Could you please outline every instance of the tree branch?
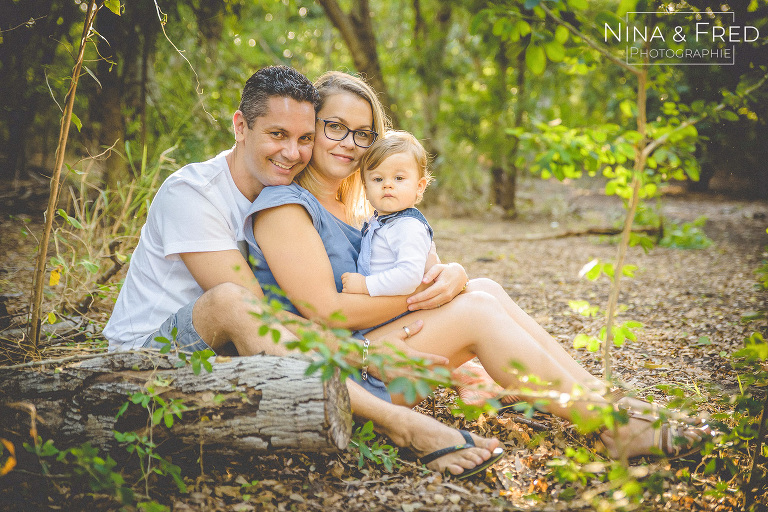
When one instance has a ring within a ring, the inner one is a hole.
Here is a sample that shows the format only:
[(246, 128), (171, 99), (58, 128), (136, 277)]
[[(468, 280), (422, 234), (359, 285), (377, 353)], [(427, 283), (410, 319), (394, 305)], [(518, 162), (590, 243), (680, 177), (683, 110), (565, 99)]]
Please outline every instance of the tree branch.
[[(690, 119), (682, 123), (670, 131), (655, 139), (644, 148), (643, 153), (646, 158), (652, 154), (659, 146), (663, 144), (674, 134), (688, 127), (696, 124), (706, 118), (713, 112), (717, 112), (722, 110), (726, 107), (726, 103), (720, 103), (711, 110), (711, 112), (705, 113), (695, 118)], [(740, 96), (744, 97), (750, 94), (762, 86), (768, 79), (768, 74), (766, 74), (755, 84), (743, 92)]]
[(641, 70), (625, 62), (614, 55), (584, 34), (575, 27), (558, 16), (554, 13), (542, 2), (539, 5), (551, 18), (559, 24), (565, 27), (572, 33), (585, 42), (589, 46), (614, 63), (638, 76), (640, 75)]

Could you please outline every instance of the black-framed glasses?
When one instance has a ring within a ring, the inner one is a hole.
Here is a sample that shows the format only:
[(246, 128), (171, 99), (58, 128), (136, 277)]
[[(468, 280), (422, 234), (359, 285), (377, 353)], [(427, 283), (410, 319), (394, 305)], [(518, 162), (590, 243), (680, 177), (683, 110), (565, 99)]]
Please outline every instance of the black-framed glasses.
[(375, 142), (378, 136), (377, 132), (370, 130), (352, 130), (342, 123), (338, 121), (317, 118), (318, 121), (324, 122), (324, 133), (327, 138), (336, 141), (340, 141), (346, 138), (349, 133), (353, 133), (353, 141), (356, 146), (363, 148), (368, 148)]

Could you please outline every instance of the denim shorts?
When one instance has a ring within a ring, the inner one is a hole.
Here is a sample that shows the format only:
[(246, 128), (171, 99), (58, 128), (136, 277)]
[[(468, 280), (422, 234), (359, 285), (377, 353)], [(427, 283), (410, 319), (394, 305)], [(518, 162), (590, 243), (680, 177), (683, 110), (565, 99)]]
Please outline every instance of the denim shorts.
[[(166, 320), (158, 330), (148, 336), (143, 343), (142, 348), (159, 349), (166, 345), (154, 339), (159, 337), (171, 340), (172, 347), (178, 346), (179, 350), (190, 353), (207, 349), (211, 349), (202, 339), (196, 331), (192, 322), (192, 313), (195, 300), (182, 308)], [(359, 371), (351, 375), (351, 378), (367, 391), (379, 398), (391, 403), (391, 397), (384, 382), (368, 374), (366, 381), (362, 379), (361, 373)], [(177, 330), (175, 338), (172, 333), (174, 326)], [(361, 334), (354, 337), (362, 338)]]
[[(369, 374), (365, 380), (362, 379), (362, 374), (360, 370), (350, 375), (350, 378), (358, 384), (364, 389), (378, 398), (391, 403), (392, 400), (385, 383), (379, 379)], [(364, 335), (361, 331), (357, 331), (352, 334), (352, 337), (361, 341), (365, 339)]]
[(365, 380), (363, 380), (360, 371), (350, 374), (350, 378), (358, 384), (364, 389), (378, 398), (391, 403), (392, 401), (390, 393), (388, 391), (385, 383), (377, 378), (369, 374)]
[(372, 327), (359, 330), (354, 332), (361, 334), (365, 336), (372, 331), (384, 326), (412, 313), (412, 311), (406, 311), (386, 321)]
[[(176, 313), (169, 316), (159, 329), (147, 337), (141, 347), (146, 348), (159, 349), (167, 344), (155, 340), (159, 337), (171, 340), (172, 348), (178, 347), (180, 351), (192, 353), (193, 352), (205, 350), (210, 348), (202, 339), (196, 331), (192, 322), (192, 313), (196, 300), (179, 309)], [(177, 328), (176, 337), (173, 336), (173, 328)]]

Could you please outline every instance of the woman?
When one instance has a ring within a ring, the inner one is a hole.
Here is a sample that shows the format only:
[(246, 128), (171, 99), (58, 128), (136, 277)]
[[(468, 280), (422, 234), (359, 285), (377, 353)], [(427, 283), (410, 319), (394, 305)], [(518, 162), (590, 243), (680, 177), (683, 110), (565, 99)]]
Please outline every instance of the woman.
[[(302, 315), (352, 329), (361, 329), (380, 324), (410, 308), (412, 313), (370, 333), (371, 340), (395, 327), (404, 329), (407, 336), (414, 321), (424, 321), (418, 333), (406, 341), (414, 350), (448, 359), (450, 368), (456, 368), (477, 356), (488, 374), (505, 389), (518, 389), (523, 385), (542, 392), (553, 390), (565, 398), (579, 389), (583, 396), (573, 401), (552, 400), (544, 407), (547, 411), (567, 419), (596, 417), (593, 405), (607, 405), (607, 385), (587, 372), (540, 326), (517, 306), (497, 283), (484, 279), (463, 281), (464, 277), (452, 278), (449, 292), (437, 294), (420, 306), (437, 308), (413, 311), (423, 297), (372, 297), (356, 294), (342, 294), (340, 277), (343, 272), (354, 271), (360, 236), (357, 227), (368, 214), (362, 193), (358, 165), (372, 137), (371, 132), (384, 133), (386, 126), (382, 108), (374, 92), (361, 80), (343, 73), (329, 72), (315, 83), (321, 96), (321, 105), (317, 113), (316, 137), (311, 162), (296, 180), (303, 189), (294, 184), (288, 187), (267, 187), (252, 206), (253, 236), (249, 241), (252, 253), (259, 265), (256, 275), (262, 285), (276, 282)], [(678, 454), (673, 440), (683, 437), (687, 448), (710, 434), (706, 427), (677, 426), (665, 421), (660, 433), (652, 427), (656, 417), (637, 413), (647, 404), (637, 399), (626, 404), (634, 407), (628, 423), (614, 432), (602, 432), (601, 438), (611, 456), (637, 456), (653, 453), (660, 449), (670, 455)], [(533, 384), (508, 371), (513, 360), (520, 363), (543, 384)], [(330, 138), (324, 126), (330, 123), (346, 127), (348, 133), (342, 138), (335, 131)], [(424, 277), (426, 283), (446, 268), (438, 266)], [(342, 311), (347, 320), (331, 322), (332, 313)]]

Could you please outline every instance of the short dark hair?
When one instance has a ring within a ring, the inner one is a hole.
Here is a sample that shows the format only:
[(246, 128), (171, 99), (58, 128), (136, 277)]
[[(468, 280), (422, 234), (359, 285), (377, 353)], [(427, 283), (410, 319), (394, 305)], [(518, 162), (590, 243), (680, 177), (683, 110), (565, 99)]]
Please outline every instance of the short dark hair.
[(269, 66), (259, 70), (248, 79), (243, 89), (239, 109), (244, 116), (249, 129), (256, 118), (267, 115), (268, 109), (268, 100), (272, 97), (288, 97), (300, 102), (307, 102), (312, 103), (316, 111), (320, 104), (320, 98), (315, 86), (302, 74), (289, 66)]

